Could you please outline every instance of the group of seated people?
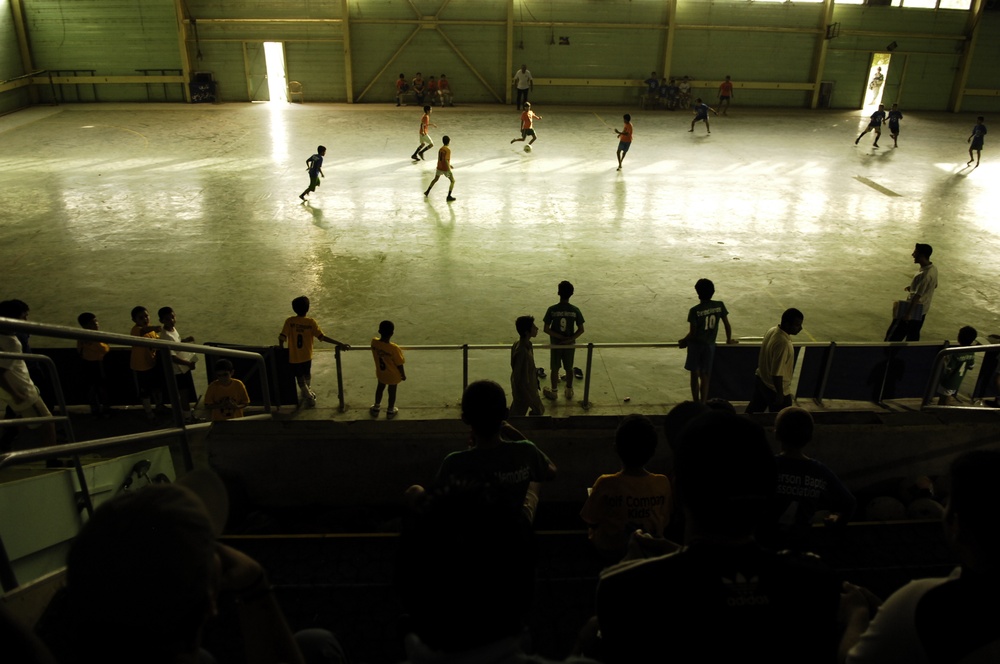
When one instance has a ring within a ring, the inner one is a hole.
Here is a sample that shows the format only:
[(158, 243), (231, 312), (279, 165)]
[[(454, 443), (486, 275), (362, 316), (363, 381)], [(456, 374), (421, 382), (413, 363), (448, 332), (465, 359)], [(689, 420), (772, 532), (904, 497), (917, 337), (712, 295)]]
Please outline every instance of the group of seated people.
[[(953, 463), (945, 530), (962, 563), (951, 577), (913, 582), (882, 603), (871, 593), (844, 580), (812, 554), (764, 545), (756, 536), (775, 520), (780, 485), (797, 470), (780, 462), (785, 453), (801, 466), (801, 447), (811, 435), (811, 420), (796, 409), (784, 410), (776, 422), (784, 454), (773, 455), (763, 426), (728, 409), (688, 402), (670, 412), (665, 425), (673, 457), (672, 478), (648, 473), (644, 468), (656, 449), (657, 431), (645, 416), (624, 417), (614, 441), (623, 469), (596, 482), (582, 514), (609, 563), (596, 584), (596, 614), (581, 630), (567, 663), (724, 662), (759, 659), (770, 662), (987, 662), (1000, 658), (1000, 607), (992, 599), (1000, 586), (1000, 530), (994, 526), (1000, 495), (992, 486), (1000, 470), (1000, 450), (966, 452)], [(261, 565), (217, 541), (228, 507), (220, 482), (208, 471), (192, 471), (173, 484), (153, 485), (122, 494), (99, 507), (73, 544), (68, 563), (64, 634), (53, 644), (57, 659), (36, 643), (32, 662), (213, 662), (200, 645), (204, 627), (225, 609), (238, 613), (248, 662), (346, 662), (344, 653), (331, 633), (318, 629), (292, 635)], [(433, 486), (408, 489), (393, 583), (405, 612), (407, 662), (541, 664), (550, 661), (531, 654), (525, 624), (534, 600), (537, 545), (532, 523), (541, 483), (556, 478), (556, 465), (509, 424), (505, 390), (493, 381), (476, 381), (462, 395), (462, 419), (470, 428), (468, 448), (446, 456)], [(683, 521), (681, 544), (662, 537), (672, 521)], [(800, 519), (785, 508), (782, 521), (793, 527)], [(843, 496), (841, 513), (849, 517), (854, 504)]]
[(673, 111), (680, 109), (689, 109), (691, 101), (691, 85), (689, 76), (684, 76), (679, 79), (672, 77), (668, 81), (667, 77), (657, 78), (656, 72), (652, 72), (651, 77), (645, 80), (646, 91), (643, 95), (643, 101), (652, 103), (654, 108), (661, 108)]
[(397, 106), (401, 106), (404, 98), (408, 95), (412, 95), (417, 105), (421, 106), (425, 104), (433, 106), (454, 106), (451, 86), (446, 74), (441, 74), (439, 80), (432, 76), (425, 80), (419, 71), (410, 82), (407, 82), (405, 74), (400, 73), (395, 85), (395, 97)]

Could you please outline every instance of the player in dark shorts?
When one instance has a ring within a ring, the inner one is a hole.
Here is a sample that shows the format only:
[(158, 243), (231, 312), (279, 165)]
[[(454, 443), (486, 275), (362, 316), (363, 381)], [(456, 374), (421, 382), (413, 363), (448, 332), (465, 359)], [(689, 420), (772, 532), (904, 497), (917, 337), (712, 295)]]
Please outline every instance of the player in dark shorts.
[(710, 111), (718, 117), (718, 112), (703, 102), (701, 98), (696, 98), (694, 108), (695, 117), (692, 121), (689, 131), (693, 133), (695, 124), (700, 121), (704, 121), (707, 129), (707, 133), (711, 134), (708, 118), (708, 112)]
[(898, 110), (898, 104), (893, 104), (888, 114), (888, 123), (890, 135), (894, 142), (894, 147), (898, 147), (897, 140), (900, 130), (900, 126), (899, 122), (903, 118), (903, 114)]
[(984, 139), (987, 129), (984, 123), (984, 116), (979, 116), (970, 136), (966, 141), (970, 144), (969, 153), (970, 159), (966, 166), (972, 165), (973, 159), (973, 151), (976, 151), (975, 159), (977, 168), (980, 161), (981, 153), (984, 143)]
[(874, 130), (876, 135), (873, 143), (873, 147), (878, 147), (878, 141), (881, 135), (881, 125), (886, 121), (886, 113), (883, 104), (879, 104), (878, 110), (873, 113), (870, 117), (870, 121), (869, 125), (858, 137), (855, 142), (856, 146), (862, 137), (869, 132)]

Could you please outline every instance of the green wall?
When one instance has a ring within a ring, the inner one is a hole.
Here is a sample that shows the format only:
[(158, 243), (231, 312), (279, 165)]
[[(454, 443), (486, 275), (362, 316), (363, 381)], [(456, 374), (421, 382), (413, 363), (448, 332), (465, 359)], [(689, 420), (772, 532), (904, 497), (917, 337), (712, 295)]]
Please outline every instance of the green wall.
[[(24, 73), (19, 50), (12, 11), (9, 1), (0, 1), (0, 81), (11, 79)], [(28, 105), (29, 99), (27, 88), (20, 88), (0, 95), (0, 115), (13, 111)]]
[[(653, 70), (661, 73), (668, 45), (672, 54), (671, 74), (696, 79), (695, 93), (714, 100), (715, 82), (728, 74), (737, 82), (808, 83), (815, 65), (822, 4), (694, 0), (678, 0), (673, 43), (667, 44), (668, 4), (662, 0), (514, 0), (512, 66), (507, 70), (507, 0), (349, 0), (350, 73), (347, 68), (342, 0), (186, 0), (183, 4), (197, 24), (187, 30), (191, 70), (211, 72), (219, 83), (222, 101), (232, 102), (248, 100), (243, 42), (284, 41), (288, 79), (302, 82), (307, 101), (346, 102), (349, 91), (356, 102), (391, 102), (397, 74), (449, 75), (457, 103), (490, 103), (507, 95), (513, 70), (524, 61), (538, 79), (642, 80)], [(946, 110), (959, 68), (968, 12), (836, 5), (833, 21), (840, 23), (842, 36), (826, 41), (827, 55), (822, 80), (834, 81), (833, 108), (857, 108), (864, 96), (871, 54), (897, 41), (885, 87), (888, 102), (897, 98), (905, 109)], [(138, 68), (181, 68), (174, 0), (22, 0), (35, 64), (39, 69), (93, 69), (100, 75), (135, 75)], [(1000, 89), (1000, 11), (986, 11), (983, 16), (967, 88)], [(633, 104), (640, 88), (621, 86), (538, 86), (532, 98), (547, 103), (590, 104)], [(23, 74), (14, 34), (9, 0), (0, 0), (0, 79)], [(810, 91), (736, 89), (740, 105), (803, 107), (809, 104)], [(100, 101), (147, 100), (146, 85), (98, 85), (96, 95)], [(1000, 97), (964, 97), (963, 111), (1000, 110)], [(0, 92), (0, 113), (27, 105), (25, 91)], [(64, 86), (64, 101), (94, 100), (93, 86)], [(149, 88), (151, 100), (164, 99), (162, 85)], [(171, 85), (165, 98), (180, 100), (180, 85)], [(436, 27), (418, 20), (436, 16), (443, 22)], [(50, 93), (39, 87), (43, 102)]]

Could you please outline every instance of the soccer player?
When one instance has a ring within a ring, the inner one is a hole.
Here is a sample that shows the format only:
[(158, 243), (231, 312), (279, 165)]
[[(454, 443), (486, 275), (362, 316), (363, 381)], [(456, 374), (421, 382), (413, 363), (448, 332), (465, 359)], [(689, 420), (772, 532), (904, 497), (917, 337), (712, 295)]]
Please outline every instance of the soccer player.
[(894, 147), (898, 147), (897, 140), (900, 130), (900, 126), (899, 121), (903, 118), (903, 114), (898, 110), (898, 104), (894, 103), (888, 113), (888, 124), (890, 132), (890, 135), (894, 142)]
[(710, 111), (718, 117), (718, 112), (703, 102), (701, 98), (696, 98), (695, 102), (694, 111), (695, 117), (692, 121), (690, 130), (688, 131), (693, 133), (695, 124), (700, 121), (704, 121), (706, 125), (707, 133), (710, 134), (710, 125), (708, 119), (708, 112)]
[(873, 143), (873, 147), (878, 147), (878, 141), (881, 135), (881, 125), (886, 121), (886, 112), (883, 104), (879, 104), (878, 110), (871, 114), (869, 126), (858, 136), (855, 142), (856, 146), (862, 137), (870, 131), (875, 131), (875, 139)]
[(437, 127), (437, 125), (430, 122), (430, 115), (433, 109), (428, 104), (423, 107), (424, 112), (420, 121), (419, 136), (419, 144), (415, 151), (411, 157), (413, 161), (423, 160), (423, 153), (433, 147), (433, 142), (428, 133), (428, 127), (431, 126)]
[(984, 124), (984, 117), (980, 115), (977, 119), (977, 124), (973, 127), (972, 132), (967, 140), (970, 144), (969, 153), (970, 159), (967, 164), (967, 166), (971, 165), (973, 160), (973, 151), (976, 151), (976, 167), (978, 167), (984, 142), (984, 137), (987, 132), (987, 128)]
[(449, 146), (450, 140), (450, 136), (443, 136), (442, 139), (443, 146), (439, 149), (436, 173), (434, 178), (424, 193), (426, 198), (435, 184), (442, 175), (450, 180), (450, 184), (446, 201), (451, 202), (456, 200), (452, 195), (455, 182), (450, 165), (451, 151)]
[(731, 81), (731, 77), (728, 74), (720, 85), (719, 92), (719, 109), (725, 116), (733, 95), (733, 85)]
[(616, 153), (618, 161), (618, 171), (622, 170), (622, 162), (630, 147), (632, 141), (633, 131), (630, 114), (623, 115), (624, 125), (622, 131), (615, 130), (616, 135), (619, 137), (619, 145)]
[(300, 194), (299, 198), (304, 201), (306, 200), (306, 194), (313, 192), (320, 184), (320, 177), (325, 177), (322, 171), (323, 160), (326, 152), (326, 147), (321, 145), (317, 147), (317, 153), (306, 160), (307, 168), (310, 178), (310, 185)]
[(534, 143), (537, 137), (533, 129), (533, 121), (542, 119), (542, 116), (537, 115), (532, 111), (530, 102), (525, 102), (521, 116), (521, 138), (512, 139), (510, 143), (513, 144), (514, 142), (523, 141), (530, 135), (532, 139), (528, 144), (529, 146)]

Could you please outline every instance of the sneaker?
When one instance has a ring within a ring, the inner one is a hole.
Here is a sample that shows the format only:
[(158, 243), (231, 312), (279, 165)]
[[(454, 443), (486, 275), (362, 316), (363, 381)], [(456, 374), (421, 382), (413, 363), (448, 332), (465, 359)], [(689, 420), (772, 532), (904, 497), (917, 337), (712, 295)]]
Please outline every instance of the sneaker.
[(574, 390), (571, 388), (566, 388), (565, 393), (565, 398), (568, 400), (573, 400), (574, 396)]
[(314, 396), (305, 396), (303, 402), (304, 400), (304, 405), (308, 408), (315, 408), (316, 404), (316, 400)]
[(458, 199), (450, 195), (449, 194), (446, 198), (447, 203), (448, 202), (452, 202)]
[(555, 391), (547, 387), (543, 389), (543, 396), (548, 399), (553, 401), (557, 399), (557, 395)]
[(540, 368), (540, 367), (536, 369), (536, 373), (537, 377), (542, 379), (546, 378), (546, 373), (544, 369), (545, 368)]
[(380, 409), (380, 404), (374, 404), (370, 407), (369, 412), (372, 417), (376, 417), (379, 415)]
[(584, 375), (581, 369), (577, 367), (576, 366), (573, 370), (574, 375), (576, 379), (583, 379)]
[(411, 160), (415, 161), (419, 161), (419, 158), (417, 153), (416, 152), (411, 155)]
[(417, 155), (418, 155), (420, 160), (424, 160), (425, 159), (423, 155), (425, 151), (421, 151), (423, 152), (418, 152)]
[(389, 420), (395, 418), (399, 411), (399, 409), (397, 408), (390, 408), (392, 409), (388, 409), (386, 415)]

